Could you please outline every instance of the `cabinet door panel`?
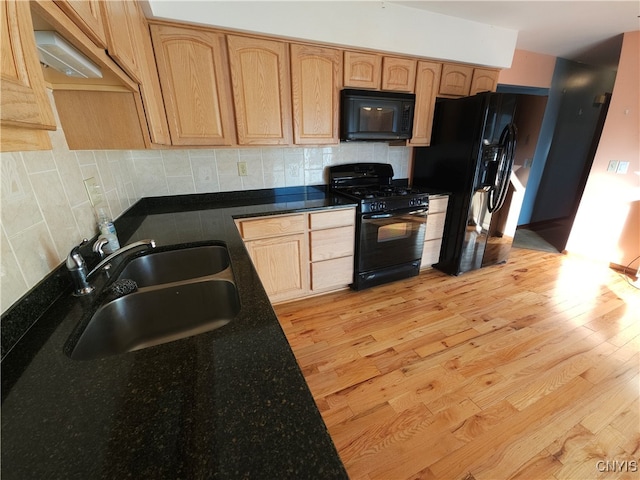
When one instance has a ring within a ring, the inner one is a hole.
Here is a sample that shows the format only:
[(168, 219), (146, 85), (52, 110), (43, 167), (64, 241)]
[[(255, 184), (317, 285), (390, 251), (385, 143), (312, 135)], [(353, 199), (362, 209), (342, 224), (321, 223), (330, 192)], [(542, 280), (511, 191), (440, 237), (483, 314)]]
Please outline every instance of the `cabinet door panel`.
[(345, 51), (344, 54), (344, 83), (345, 87), (367, 88), (376, 89), (380, 89), (381, 81), (382, 56), (377, 54), (373, 54)]
[(305, 238), (303, 234), (249, 241), (245, 243), (246, 247), (262, 283), (267, 293), (272, 301), (279, 301), (303, 295), (308, 289), (307, 271), (304, 266)]
[(229, 60), (236, 117), (238, 143), (242, 145), (285, 145), (291, 143), (291, 111), (289, 61), (287, 46), (284, 42), (266, 40), (229, 35), (227, 38), (229, 51)]
[(133, 25), (134, 32), (133, 43), (141, 80), (140, 89), (147, 125), (152, 143), (167, 145), (171, 145), (171, 140), (163, 96), (160, 84), (159, 75), (152, 44), (149, 25), (139, 4), (135, 2), (136, 9)]
[(67, 15), (95, 44), (102, 48), (107, 48), (107, 38), (103, 21), (103, 15), (100, 6), (102, 0), (55, 0), (56, 5), (67, 14)]
[(384, 57), (383, 61), (382, 80), (382, 90), (398, 91), (405, 92), (414, 92), (416, 77), (416, 60), (391, 57)]
[(499, 73), (499, 71), (495, 70), (475, 68), (470, 89), (470, 95), (474, 95), (478, 93), (487, 91), (494, 92), (496, 91)]
[(103, 3), (105, 11), (105, 30), (107, 34), (107, 49), (109, 54), (132, 79), (137, 83), (141, 83), (140, 69), (136, 55), (135, 49), (140, 47), (136, 41), (136, 36), (135, 29), (137, 24), (136, 19), (138, 13), (137, 9), (138, 7), (136, 2), (117, 0), (110, 0)]
[(224, 47), (224, 37), (218, 33), (161, 25), (152, 25), (151, 29), (160, 79), (166, 107), (172, 143), (176, 145), (233, 145), (233, 129), (228, 78), (226, 74), (226, 53)]
[(37, 53), (34, 36), (29, 3), (22, 1), (9, 0), (2, 2), (0, 7), (1, 19), (1, 37), (2, 43), (0, 73), (2, 78), (1, 87), (1, 94), (0, 117), (3, 125), (52, 130), (56, 128), (53, 113), (45, 88), (44, 80)]
[(449, 64), (443, 64), (439, 93), (443, 95), (461, 96), (465, 96), (469, 95), (473, 71), (473, 67)]
[(291, 44), (291, 72), (294, 131), (294, 143), (299, 144), (339, 144), (339, 95), (342, 82), (342, 56), (339, 50), (334, 49)]
[(438, 63), (420, 61), (417, 66), (416, 83), (415, 89), (416, 97), (416, 105), (412, 137), (409, 142), (412, 145), (428, 145), (430, 144), (436, 97), (439, 89), (442, 65)]

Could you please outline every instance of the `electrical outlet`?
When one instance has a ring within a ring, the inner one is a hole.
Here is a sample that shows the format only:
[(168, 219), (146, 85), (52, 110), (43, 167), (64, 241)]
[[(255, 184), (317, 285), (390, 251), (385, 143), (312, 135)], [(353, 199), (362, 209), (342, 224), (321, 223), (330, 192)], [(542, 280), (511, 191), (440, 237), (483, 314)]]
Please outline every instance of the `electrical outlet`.
[(619, 174), (625, 174), (628, 172), (629, 162), (624, 161), (620, 161), (617, 166), (616, 173)]
[(615, 173), (618, 167), (618, 164), (619, 162), (615, 160), (611, 160), (608, 165), (607, 172)]
[(94, 208), (99, 205), (103, 203), (104, 199), (101, 189), (95, 177), (91, 177), (84, 180), (85, 187), (91, 203)]
[(238, 175), (241, 176), (247, 176), (248, 174), (247, 163), (243, 161), (239, 162), (238, 161), (237, 167), (238, 165)]

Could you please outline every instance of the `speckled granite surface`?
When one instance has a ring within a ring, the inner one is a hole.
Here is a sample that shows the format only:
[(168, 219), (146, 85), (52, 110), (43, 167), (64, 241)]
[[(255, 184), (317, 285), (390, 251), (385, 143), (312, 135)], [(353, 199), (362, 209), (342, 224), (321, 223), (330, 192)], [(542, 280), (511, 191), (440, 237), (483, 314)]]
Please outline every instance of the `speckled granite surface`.
[(209, 478), (348, 478), (342, 464), (234, 224), (232, 217), (291, 212), (348, 205), (346, 201), (315, 191), (300, 190), (283, 195), (255, 196), (145, 199), (128, 212), (121, 225), (123, 231), (130, 229), (122, 243), (153, 237), (159, 245), (218, 240), (227, 245), (240, 296), (241, 312), (232, 322), (218, 330), (134, 352), (88, 361), (71, 360), (64, 352), (67, 342), (92, 303), (90, 298), (76, 298), (64, 293), (7, 354), (2, 362), (2, 475), (3, 479), (86, 478), (204, 479)]

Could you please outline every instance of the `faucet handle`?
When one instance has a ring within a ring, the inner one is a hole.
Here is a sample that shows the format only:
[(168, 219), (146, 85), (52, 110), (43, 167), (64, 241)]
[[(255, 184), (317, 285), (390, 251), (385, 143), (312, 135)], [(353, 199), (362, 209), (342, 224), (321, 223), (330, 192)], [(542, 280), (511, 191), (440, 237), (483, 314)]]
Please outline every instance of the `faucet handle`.
[(106, 252), (102, 249), (108, 244), (109, 244), (109, 240), (104, 236), (101, 235), (94, 243), (92, 248), (94, 252), (98, 254), (100, 258), (104, 258)]
[(80, 252), (80, 248), (84, 246), (89, 242), (87, 238), (84, 238), (80, 244), (72, 248), (67, 257), (66, 264), (67, 268), (70, 270), (81, 268), (85, 266), (85, 262)]

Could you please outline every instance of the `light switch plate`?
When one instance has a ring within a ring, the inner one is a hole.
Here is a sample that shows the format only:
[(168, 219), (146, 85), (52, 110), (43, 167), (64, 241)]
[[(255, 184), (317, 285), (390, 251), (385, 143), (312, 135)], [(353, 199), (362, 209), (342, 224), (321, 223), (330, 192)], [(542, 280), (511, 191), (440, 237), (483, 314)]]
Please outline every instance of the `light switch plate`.
[(103, 203), (104, 198), (100, 186), (94, 176), (89, 178), (84, 180), (85, 187), (91, 203), (94, 208), (99, 205)]
[(615, 173), (618, 167), (618, 164), (619, 162), (615, 160), (611, 160), (608, 165), (607, 172)]

